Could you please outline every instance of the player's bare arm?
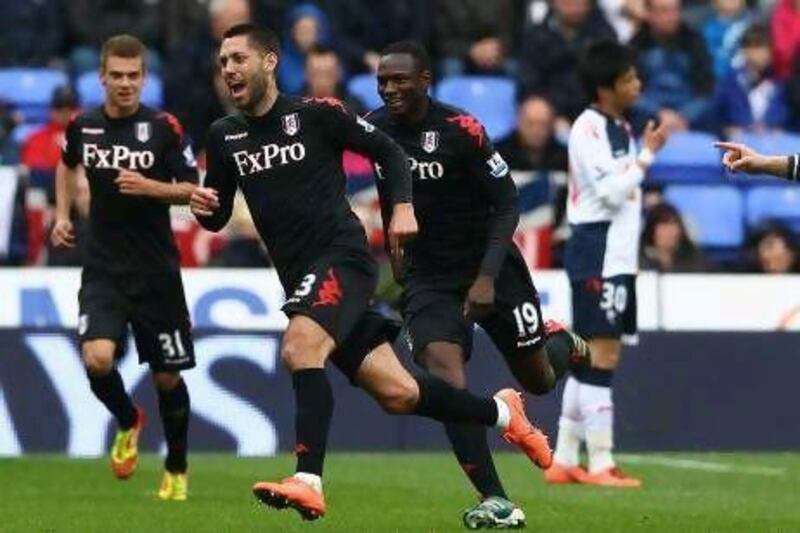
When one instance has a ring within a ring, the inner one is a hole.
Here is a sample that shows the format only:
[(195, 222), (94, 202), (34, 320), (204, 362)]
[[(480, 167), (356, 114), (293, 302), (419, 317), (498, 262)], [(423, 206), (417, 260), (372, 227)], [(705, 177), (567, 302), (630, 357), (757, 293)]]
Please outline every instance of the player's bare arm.
[(798, 172), (798, 155), (784, 156), (770, 156), (761, 154), (744, 144), (732, 142), (716, 142), (715, 146), (724, 150), (722, 162), (727, 169), (733, 172), (768, 174), (792, 180), (797, 180)]
[(75, 246), (75, 236), (72, 223), (70, 217), (70, 210), (73, 203), (77, 186), (77, 167), (73, 168), (69, 168), (63, 162), (59, 162), (56, 172), (56, 213), (54, 225), (51, 234), (51, 241), (54, 246), (59, 247), (66, 247), (70, 248)]
[(391, 253), (394, 259), (397, 260), (402, 257), (402, 246), (404, 242), (413, 237), (418, 233), (418, 224), (414, 213), (413, 204), (409, 202), (395, 203), (388, 231)]
[(191, 193), (189, 203), (191, 212), (198, 217), (211, 217), (219, 207), (219, 200), (217, 191), (213, 188), (199, 187), (195, 187)]
[(138, 195), (151, 197), (165, 202), (170, 204), (183, 205), (188, 204), (196, 185), (189, 182), (182, 182), (168, 183), (148, 178), (138, 172), (121, 168), (115, 182), (119, 188), (120, 193), (130, 195)]

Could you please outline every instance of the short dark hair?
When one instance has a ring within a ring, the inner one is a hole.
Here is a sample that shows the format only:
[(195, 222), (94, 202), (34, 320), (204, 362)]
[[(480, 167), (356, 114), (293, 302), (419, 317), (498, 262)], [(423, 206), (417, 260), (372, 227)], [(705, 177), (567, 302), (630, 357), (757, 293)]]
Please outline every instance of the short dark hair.
[(382, 50), (381, 55), (384, 56), (392, 54), (407, 54), (411, 56), (420, 72), (425, 71), (432, 71), (432, 63), (429, 55), (423, 45), (418, 42), (409, 40), (393, 42), (387, 46)]
[(141, 57), (143, 68), (146, 68), (145, 60), (146, 48), (140, 39), (130, 34), (118, 34), (107, 39), (103, 44), (101, 50), (101, 72), (105, 70), (107, 59), (111, 57), (134, 58)]
[(266, 53), (272, 53), (280, 57), (280, 44), (277, 35), (271, 30), (267, 28), (263, 28), (251, 23), (241, 23), (230, 27), (223, 35), (223, 39), (233, 38), (239, 36), (246, 36), (250, 45), (261, 50)]
[(308, 50), (306, 54), (307, 56), (316, 55), (327, 55), (332, 54), (338, 56), (338, 55), (335, 49), (329, 46), (321, 44), (313, 44)]
[(598, 89), (603, 88), (612, 88), (617, 80), (631, 69), (636, 66), (636, 56), (634, 51), (629, 47), (610, 40), (604, 40), (590, 44), (585, 50), (578, 68), (579, 76), (587, 96), (592, 103), (598, 99)]
[(759, 47), (769, 47), (771, 44), (771, 37), (768, 28), (762, 24), (754, 24), (749, 26), (742, 35), (740, 42), (740, 48)]

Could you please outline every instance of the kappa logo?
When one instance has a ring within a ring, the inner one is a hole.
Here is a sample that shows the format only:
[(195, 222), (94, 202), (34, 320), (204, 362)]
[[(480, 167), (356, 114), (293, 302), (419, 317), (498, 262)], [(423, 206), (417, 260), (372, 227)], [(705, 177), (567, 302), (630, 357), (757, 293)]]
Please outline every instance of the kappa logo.
[(426, 131), (422, 133), (421, 140), (421, 146), (423, 150), (427, 153), (431, 154), (438, 148), (439, 144), (439, 133), (436, 131)]
[(150, 122), (137, 122), (135, 125), (135, 136), (137, 140), (143, 143), (147, 142), (151, 138), (152, 134), (152, 130)]
[(248, 132), (242, 132), (240, 133), (231, 134), (227, 134), (223, 137), (225, 141), (234, 141), (246, 138), (248, 136)]
[(299, 115), (296, 113), (290, 113), (292, 114), (285, 115), (281, 118), (282, 126), (284, 131), (287, 135), (292, 136), (296, 135), (299, 131), (300, 127)]
[(318, 292), (317, 296), (317, 300), (313, 302), (312, 307), (332, 305), (338, 305), (341, 299), (343, 293), (338, 279), (332, 267), (328, 271), (328, 276), (323, 282), (321, 287)]

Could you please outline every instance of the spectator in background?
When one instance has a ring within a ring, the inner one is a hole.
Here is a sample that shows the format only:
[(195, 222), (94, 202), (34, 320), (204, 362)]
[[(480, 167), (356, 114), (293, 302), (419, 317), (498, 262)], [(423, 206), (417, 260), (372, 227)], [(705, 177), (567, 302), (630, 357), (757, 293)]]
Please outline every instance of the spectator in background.
[(371, 0), (367, 2), (360, 0), (324, 0), (323, 4), (330, 18), (334, 33), (335, 44), (348, 76), (364, 72), (375, 73), (380, 57), (380, 51), (392, 42), (403, 40), (414, 40), (424, 44), (429, 42), (431, 27), (431, 0)]
[(144, 42), (148, 49), (146, 60), (148, 71), (161, 74), (161, 55), (165, 30), (164, 21), (166, 17), (165, 7), (169, 0), (151, 0), (147, 1), (133, 0), (69, 0), (66, 4), (72, 52), (69, 58), (72, 72), (75, 76), (100, 69), (100, 49), (104, 41), (111, 36), (122, 33), (132, 34)]
[(495, 144), (496, 148), (512, 170), (531, 171), (549, 171), (553, 170), (567, 171), (568, 160), (566, 147), (555, 141), (554, 132), (555, 113), (551, 104), (546, 98), (536, 95), (531, 95), (524, 99), (520, 105), (517, 120), (516, 130), (506, 138)]
[(443, 77), (466, 74), (495, 74), (514, 75), (514, 62), (508, 58), (513, 48), (514, 14), (512, 0), (435, 0), (433, 50), (441, 60), (439, 76)]
[(312, 4), (304, 3), (293, 8), (287, 14), (283, 34), (283, 41), (280, 61), (278, 69), (279, 73), (278, 81), (282, 91), (292, 94), (297, 94), (301, 92), (305, 83), (306, 63), (306, 55), (313, 46), (330, 44), (330, 32), (328, 18), (320, 8)]
[(643, 90), (636, 109), (643, 118), (655, 117), (671, 131), (706, 126), (709, 97), (713, 88), (713, 76), (710, 57), (702, 37), (681, 20), (681, 0), (648, 0), (649, 9), (646, 23), (632, 39), (631, 45), (639, 51), (639, 73), (643, 83)]
[(647, 216), (641, 240), (640, 266), (641, 270), (655, 270), (661, 272), (701, 272), (705, 270), (706, 266), (701, 252), (688, 235), (685, 225), (678, 211), (671, 205), (667, 203), (660, 203), (649, 210)]
[(754, 233), (750, 240), (749, 253), (750, 271), (771, 274), (798, 273), (798, 257), (796, 241), (790, 229), (778, 222), (770, 222), (763, 226)]
[(174, 114), (184, 126), (189, 138), (199, 155), (204, 152), (207, 130), (213, 122), (227, 113), (228, 100), (225, 96), (227, 89), (221, 78), (216, 52), (225, 31), (233, 25), (251, 21), (252, 13), (248, 0), (211, 0), (208, 5), (208, 19), (201, 29), (178, 45), (168, 60), (164, 74), (165, 108)]
[(713, 10), (710, 15), (702, 24), (702, 33), (712, 60), (713, 75), (719, 80), (727, 74), (731, 67), (731, 61), (738, 50), (740, 39), (752, 22), (752, 13), (747, 9), (746, 0), (713, 0)]
[(230, 220), (226, 228), (227, 241), (222, 249), (212, 255), (207, 266), (212, 267), (243, 268), (267, 268), (272, 264), (266, 249), (261, 241), (243, 197), (238, 193), (234, 199), (234, 205)]
[(17, 1), (8, 0), (0, 2), (0, 65), (9, 66), (31, 65), (40, 66), (55, 66), (61, 63), (59, 57), (63, 49), (65, 34), (64, 30), (62, 6), (60, 0)]
[(305, 83), (303, 89), (303, 95), (318, 98), (325, 98), (332, 97), (344, 101), (352, 111), (361, 116), (366, 111), (361, 101), (348, 95), (344, 89), (341, 64), (339, 58), (334, 49), (322, 46), (317, 46), (310, 49), (306, 55), (305, 74)]
[(772, 12), (771, 26), (775, 71), (778, 78), (784, 80), (788, 78), (797, 59), (797, 52), (800, 45), (800, 0), (778, 0)]
[(71, 220), (73, 224), (73, 230), (75, 237), (75, 247), (54, 247), (50, 239), (47, 239), (47, 265), (63, 267), (83, 265), (83, 260), (89, 228), (90, 192), (89, 183), (82, 166), (76, 181), (76, 195), (71, 211)]
[(755, 24), (746, 30), (741, 40), (739, 63), (717, 83), (713, 101), (714, 117), (718, 120), (724, 134), (729, 138), (743, 131), (765, 132), (771, 130), (783, 130), (789, 126), (790, 116), (785, 85), (775, 78), (772, 66), (772, 53), (768, 28)]
[(585, 95), (577, 75), (578, 60), (585, 46), (592, 41), (615, 38), (614, 31), (598, 11), (593, 9), (591, 0), (553, 0), (552, 10), (541, 24), (530, 27), (523, 34), (520, 52), (518, 78), (523, 95), (538, 94), (544, 95), (555, 106), (557, 118), (557, 131), (562, 131), (583, 109), (587, 104)]
[(18, 148), (12, 140), (12, 135), (13, 131), (20, 123), (24, 121), (24, 116), (9, 103), (5, 101), (0, 96), (0, 164), (7, 165), (16, 163), (18, 158)]
[(54, 185), (55, 171), (61, 156), (61, 148), (64, 138), (64, 133), (69, 122), (78, 107), (78, 100), (74, 91), (69, 86), (62, 86), (55, 89), (51, 98), (49, 119), (48, 123), (36, 130), (26, 139), (21, 148), (20, 161), (30, 176), (30, 181), (32, 186), (46, 189), (49, 197), (54, 198)]
[(621, 43), (628, 43), (645, 19), (647, 14), (646, 0), (598, 0), (598, 5), (602, 11), (606, 19), (613, 28)]

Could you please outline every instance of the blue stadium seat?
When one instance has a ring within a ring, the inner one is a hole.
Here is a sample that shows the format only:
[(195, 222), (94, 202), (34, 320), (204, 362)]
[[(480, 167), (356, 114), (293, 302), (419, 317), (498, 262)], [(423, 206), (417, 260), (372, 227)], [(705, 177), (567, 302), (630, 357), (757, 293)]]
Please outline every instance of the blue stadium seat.
[(650, 169), (648, 175), (649, 179), (665, 182), (719, 182), (723, 175), (723, 168), (721, 164), (721, 152), (712, 145), (718, 139), (711, 135), (699, 132), (687, 131), (673, 133), (662, 150), (658, 153), (654, 163)]
[(443, 102), (463, 109), (478, 118), (484, 125), (490, 138), (496, 140), (505, 137), (513, 131), (516, 123), (516, 83), (511, 79), (499, 77), (471, 76), (457, 76), (444, 79), (438, 85), (436, 91), (437, 98)]
[(383, 103), (378, 94), (377, 89), (377, 80), (375, 76), (371, 74), (360, 74), (352, 77), (347, 84), (347, 90), (348, 94), (360, 100), (367, 110), (371, 111), (381, 107)]
[(800, 189), (794, 185), (764, 185), (753, 187), (747, 191), (746, 202), (746, 217), (747, 225), (752, 227), (771, 219), (778, 220), (786, 224), (796, 231), (800, 231)]
[(60, 86), (68, 84), (68, 79), (65, 73), (59, 70), (43, 68), (2, 68), (0, 72), (0, 98), (12, 104), (24, 114), (26, 122), (44, 122), (48, 120), (49, 106), (53, 91)]
[(20, 146), (25, 143), (28, 138), (33, 133), (37, 130), (43, 126), (39, 123), (26, 123), (16, 126), (12, 132), (12, 139), (14, 143)]
[(746, 132), (734, 136), (731, 140), (735, 142), (740, 142), (746, 144), (759, 152), (770, 155), (776, 155), (796, 153), (800, 150), (800, 135), (782, 132), (766, 133), (754, 133)]
[[(100, 81), (99, 74), (97, 71), (85, 73), (78, 77), (76, 88), (82, 108), (88, 108), (97, 106), (103, 103), (105, 95), (105, 91)], [(163, 86), (162, 81), (159, 76), (153, 73), (148, 73), (146, 81), (142, 91), (141, 100), (143, 104), (159, 108), (163, 105)]]
[(744, 205), (741, 192), (737, 187), (729, 185), (670, 185), (665, 192), (665, 199), (680, 211), (689, 232), (700, 246), (721, 249), (737, 247), (744, 241), (745, 234), (743, 225)]

